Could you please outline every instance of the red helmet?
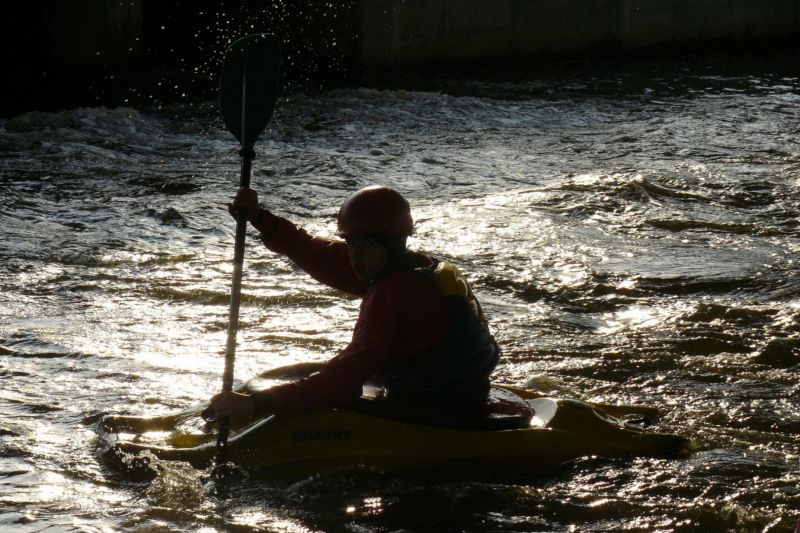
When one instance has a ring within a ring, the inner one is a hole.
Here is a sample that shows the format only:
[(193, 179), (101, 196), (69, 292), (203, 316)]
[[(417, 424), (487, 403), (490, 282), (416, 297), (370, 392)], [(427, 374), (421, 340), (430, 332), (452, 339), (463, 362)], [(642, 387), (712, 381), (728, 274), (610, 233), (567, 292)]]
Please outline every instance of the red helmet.
[(405, 236), (411, 236), (413, 229), (413, 222), (408, 202), (396, 191), (390, 188), (383, 186), (374, 185), (361, 189), (348, 198), (340, 208), (337, 218), (337, 235), (344, 237), (360, 235)]

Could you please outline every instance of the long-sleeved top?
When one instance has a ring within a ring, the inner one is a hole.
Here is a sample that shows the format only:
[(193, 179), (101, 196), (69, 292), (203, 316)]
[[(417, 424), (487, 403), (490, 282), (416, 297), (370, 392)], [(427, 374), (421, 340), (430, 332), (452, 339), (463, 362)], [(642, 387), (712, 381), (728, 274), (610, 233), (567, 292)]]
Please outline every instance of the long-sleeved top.
[[(367, 380), (393, 365), (400, 364), (429, 350), (441, 342), (447, 333), (449, 320), (447, 308), (435, 285), (414, 271), (393, 273), (370, 283), (359, 281), (350, 266), (345, 243), (314, 237), (282, 218), (267, 212), (259, 224), (265, 246), (272, 251), (285, 255), (304, 271), (323, 284), (363, 298), (351, 342), (316, 373), (294, 382), (270, 388), (262, 394), (269, 398), (269, 409), (276, 413), (291, 413), (341, 405), (357, 398), (362, 394), (362, 386)], [(433, 266), (435, 262), (432, 258), (414, 253), (414, 262), (422, 266)]]

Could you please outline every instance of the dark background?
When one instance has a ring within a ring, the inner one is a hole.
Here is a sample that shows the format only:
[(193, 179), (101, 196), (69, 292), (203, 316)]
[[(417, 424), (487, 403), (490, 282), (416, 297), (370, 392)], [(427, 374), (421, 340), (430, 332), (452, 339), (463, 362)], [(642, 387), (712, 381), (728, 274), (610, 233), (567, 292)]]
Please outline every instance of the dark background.
[(0, 25), (0, 44), (6, 73), (0, 104), (0, 115), (7, 116), (30, 110), (52, 110), (80, 106), (131, 104), (159, 104), (165, 102), (207, 99), (215, 95), (219, 65), (227, 44), (247, 34), (263, 32), (273, 33), (281, 39), (283, 47), (282, 85), (315, 89), (347, 82), (358, 75), (354, 56), (359, 23), (354, 0), (276, 2), (261, 0), (141, 0), (141, 16), (129, 16), (109, 25), (116, 3), (108, 0), (28, 0), (7, 5)]
[(0, 18), (0, 56), (4, 74), (0, 89), (0, 117), (35, 110), (51, 111), (82, 106), (150, 105), (159, 106), (165, 103), (206, 101), (216, 97), (218, 71), (226, 48), (235, 39), (253, 33), (265, 32), (277, 35), (283, 44), (281, 82), (284, 90), (317, 91), (339, 86), (362, 84), (372, 87), (413, 88), (421, 90), (443, 90), (444, 79), (481, 76), (499, 69), (504, 77), (520, 69), (540, 68), (545, 75), (554, 69), (574, 68), (578, 72), (595, 67), (636, 68), (636, 61), (663, 57), (690, 57), (710, 53), (717, 54), (710, 60), (701, 56), (695, 63), (720, 62), (719, 54), (740, 54), (747, 65), (784, 55), (787, 49), (794, 53), (800, 70), (798, 35), (752, 38), (748, 35), (667, 43), (642, 49), (627, 48), (612, 39), (574, 52), (485, 58), (466, 64), (462, 62), (393, 65), (362, 69), (360, 54), (362, 28), (361, 11), (369, 0), (36, 0), (6, 2)]

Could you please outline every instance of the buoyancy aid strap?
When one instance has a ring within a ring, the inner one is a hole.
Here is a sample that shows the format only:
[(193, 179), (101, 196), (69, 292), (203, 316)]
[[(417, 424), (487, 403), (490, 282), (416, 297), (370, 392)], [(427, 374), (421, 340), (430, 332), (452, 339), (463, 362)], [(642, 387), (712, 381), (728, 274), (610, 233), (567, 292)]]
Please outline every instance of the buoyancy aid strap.
[(478, 300), (474, 295), (470, 286), (465, 277), (457, 267), (450, 262), (440, 261), (433, 270), (428, 270), (432, 275), (434, 281), (439, 291), (442, 296), (450, 296), (454, 295), (462, 297), (467, 303), (470, 309), (480, 322), (487, 326), (488, 322)]

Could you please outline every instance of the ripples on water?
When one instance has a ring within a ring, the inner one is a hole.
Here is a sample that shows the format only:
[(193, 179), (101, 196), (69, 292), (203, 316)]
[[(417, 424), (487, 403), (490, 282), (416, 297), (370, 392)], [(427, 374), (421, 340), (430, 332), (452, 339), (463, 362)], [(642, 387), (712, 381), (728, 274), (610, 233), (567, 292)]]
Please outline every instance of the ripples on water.
[[(146, 109), (80, 109), (58, 113), (31, 113), (0, 122), (0, 378), (0, 529), (175, 530), (253, 529), (294, 531), (430, 529), (557, 531), (791, 531), (800, 511), (800, 304), (798, 218), (800, 214), (800, 82), (796, 76), (752, 64), (738, 72), (693, 66), (646, 64), (643, 73), (609, 65), (607, 71), (583, 72), (580, 65), (560, 66), (555, 74), (436, 82), (443, 90), (340, 89), (317, 96), (286, 95), (257, 151), (253, 180), (268, 206), (317, 233), (330, 235), (337, 206), (352, 190), (369, 183), (384, 182), (409, 195), (418, 221), (413, 245), (461, 264), (474, 281), (506, 352), (495, 380), (518, 384), (533, 383), (599, 401), (648, 403), (664, 407), (662, 429), (691, 435), (698, 449), (689, 459), (602, 461), (586, 458), (549, 477), (511, 484), (390, 479), (370, 472), (310, 479), (291, 485), (243, 481), (232, 495), (211, 493), (197, 474), (174, 468), (151, 485), (120, 479), (98, 464), (92, 422), (102, 413), (159, 413), (194, 404), (219, 388), (226, 323), (233, 227), (224, 208), (238, 181), (238, 146), (222, 127), (213, 104)], [(248, 250), (236, 375), (242, 380), (267, 367), (328, 357), (348, 339), (358, 303), (313, 283), (286, 262), (255, 246)]]

